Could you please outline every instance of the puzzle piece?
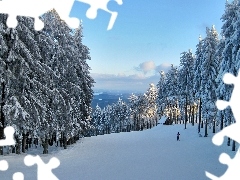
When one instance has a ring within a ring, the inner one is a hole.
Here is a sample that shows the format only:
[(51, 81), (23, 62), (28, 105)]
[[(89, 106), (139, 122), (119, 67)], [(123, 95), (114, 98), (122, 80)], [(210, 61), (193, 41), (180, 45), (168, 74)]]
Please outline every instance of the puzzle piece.
[(79, 27), (79, 25), (80, 21), (76, 18), (70, 18), (69, 15), (73, 5), (74, 1), (75, 0), (3, 0), (1, 1), (0, 2), (0, 13), (4, 13), (9, 15), (7, 21), (7, 26), (10, 28), (14, 28), (16, 27), (18, 22), (17, 21), (16, 17), (18, 16), (22, 16), (33, 17), (35, 21), (34, 26), (35, 30), (40, 30), (44, 27), (44, 23), (39, 19), (39, 16), (54, 8), (58, 13), (61, 19), (65, 21), (71, 28), (75, 28)]
[(52, 172), (51, 170), (56, 168), (60, 165), (60, 161), (56, 158), (55, 157), (51, 158), (49, 162), (46, 164), (43, 162), (41, 158), (37, 155), (38, 156), (27, 155), (24, 159), (24, 161), (25, 165), (30, 166), (34, 166), (32, 165), (37, 164), (38, 166), (37, 174), (38, 178), (38, 180), (43, 180), (47, 179), (52, 180), (59, 180)]
[[(10, 28), (15, 28), (18, 23), (16, 17), (21, 16), (33, 17), (35, 22), (34, 21), (34, 26), (35, 30), (42, 30), (45, 24), (38, 18), (43, 14), (52, 9), (55, 9), (59, 15), (61, 19), (65, 21), (71, 28), (78, 28), (80, 23), (79, 18), (69, 17), (71, 11), (75, 0), (2, 0), (0, 3), (0, 13), (4, 13), (9, 15), (7, 21), (7, 26)], [(107, 30), (112, 29), (118, 14), (117, 12), (111, 11), (107, 8), (107, 5), (110, 0), (77, 0), (77, 1), (91, 5), (90, 6), (86, 13), (86, 16), (91, 19), (95, 19), (97, 15), (97, 10), (100, 9), (105, 11), (111, 14), (111, 16)], [(123, 4), (122, 0), (115, 0), (119, 5)]]
[(224, 136), (227, 136), (239, 143), (240, 143), (240, 134), (238, 133), (240, 128), (240, 113), (239, 109), (240, 93), (239, 95), (240, 89), (240, 75), (237, 77), (236, 77), (229, 73), (228, 73), (223, 76), (223, 81), (227, 84), (234, 84), (234, 88), (229, 102), (221, 100), (218, 100), (216, 103), (217, 108), (220, 110), (222, 110), (228, 107), (229, 106), (231, 107), (236, 123), (234, 123), (226, 127), (221, 131), (215, 135), (214, 136), (212, 140), (214, 144), (219, 146), (223, 143), (224, 139)]
[[(229, 106), (231, 107), (236, 122), (226, 127), (219, 132), (213, 136), (212, 141), (214, 144), (219, 146), (223, 144), (224, 140), (225, 135), (226, 136), (230, 138), (239, 143), (240, 143), (240, 137), (239, 133), (240, 125), (240, 113), (239, 109), (240, 93), (239, 95), (240, 89), (240, 74), (236, 77), (229, 73), (226, 73), (223, 77), (223, 79), (224, 83), (228, 84), (232, 84), (235, 86), (234, 87), (231, 98), (230, 98), (229, 102), (221, 100), (216, 101), (216, 105), (219, 110), (223, 110)], [(219, 158), (219, 161), (223, 164), (229, 165), (228, 166), (228, 168), (226, 172), (221, 177), (217, 177), (209, 172), (205, 172), (206, 176), (211, 179), (214, 180), (222, 180), (235, 179), (239, 179), (240, 175), (239, 167), (240, 165), (240, 150), (238, 149), (237, 153), (233, 159), (229, 158), (231, 157), (225, 153), (222, 153)]]
[(13, 180), (24, 180), (24, 176), (21, 172), (17, 172), (13, 174)]
[(233, 159), (229, 158), (231, 157), (225, 153), (222, 153), (219, 158), (219, 161), (223, 164), (229, 165), (228, 166), (228, 168), (226, 172), (220, 177), (218, 177), (206, 171), (205, 173), (207, 177), (213, 180), (230, 180), (228, 179), (234, 180), (238, 180), (240, 176), (239, 165), (240, 167), (240, 154), (239, 149)]
[(0, 171), (6, 171), (8, 168), (8, 162), (5, 160), (1, 160), (0, 163)]
[(5, 127), (4, 130), (5, 138), (4, 140), (0, 140), (0, 146), (6, 146), (15, 145), (14, 134), (15, 131), (13, 127), (9, 126), (7, 127)]
[[(99, 10), (103, 10), (111, 14), (111, 17), (108, 25), (107, 30), (111, 30), (115, 22), (118, 15), (118, 13), (114, 11), (110, 11), (107, 6), (110, 0), (75, 0), (90, 5), (90, 8), (87, 10), (86, 15), (89, 19), (95, 19), (97, 16), (97, 11)], [(123, 1), (121, 0), (116, 0), (114, 1), (118, 3), (118, 5), (122, 5), (123, 3)]]

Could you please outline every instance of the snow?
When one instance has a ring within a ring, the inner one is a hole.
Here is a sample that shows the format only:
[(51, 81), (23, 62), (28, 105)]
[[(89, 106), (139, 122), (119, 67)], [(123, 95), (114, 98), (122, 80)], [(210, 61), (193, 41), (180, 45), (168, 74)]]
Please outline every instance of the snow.
[[(235, 153), (231, 151), (231, 147), (228, 147), (225, 142), (223, 146), (218, 147), (213, 144), (211, 140), (213, 135), (210, 128), (208, 137), (199, 137), (197, 130), (197, 124), (193, 127), (190, 123), (185, 130), (183, 124), (168, 126), (160, 124), (158, 126), (148, 130), (109, 134), (82, 138), (75, 144), (70, 146), (65, 150), (51, 150), (51, 154), (45, 155), (41, 155), (42, 160), (46, 163), (54, 156), (58, 158), (61, 163), (59, 167), (52, 172), (61, 180), (118, 180), (122, 179), (133, 180), (131, 179), (144, 180), (148, 179), (155, 180), (181, 180), (208, 179), (205, 175), (205, 170), (219, 177), (226, 172), (227, 166), (222, 164), (218, 160), (219, 156), (223, 151), (233, 157)], [(12, 175), (16, 172), (21, 172), (25, 175), (25, 180), (32, 180), (36, 179), (37, 171), (37, 166), (28, 167), (24, 165), (23, 161), (25, 154), (19, 155), (11, 154), (0, 158), (0, 160), (6, 159), (9, 164), (9, 169), (4, 172), (0, 171), (0, 177), (5, 180), (12, 179)], [(180, 142), (176, 138), (177, 132), (180, 132)], [(29, 152), (33, 154), (37, 153), (37, 150)], [(201, 133), (205, 130), (201, 128)]]

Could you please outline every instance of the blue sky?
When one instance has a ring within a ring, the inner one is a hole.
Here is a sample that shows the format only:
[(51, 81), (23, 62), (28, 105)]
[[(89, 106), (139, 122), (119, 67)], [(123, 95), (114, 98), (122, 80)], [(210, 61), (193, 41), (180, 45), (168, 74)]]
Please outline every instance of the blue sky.
[(83, 34), (84, 36), (83, 43), (89, 47), (92, 60), (87, 62), (92, 69), (91, 74), (96, 81), (94, 89), (100, 89), (138, 91), (145, 92), (148, 88), (150, 83), (157, 83), (160, 77), (158, 71), (163, 70), (167, 70), (170, 64), (179, 65), (180, 53), (191, 49), (195, 53), (195, 48), (198, 42), (198, 38), (200, 34), (204, 37), (206, 28), (214, 25), (220, 35), (222, 23), (221, 17), (224, 12), (226, 0), (153, 0), (149, 1), (143, 0), (123, 0), (123, 4), (120, 6), (113, 0), (108, 3), (108, 8), (113, 11), (118, 11), (118, 16), (112, 30), (107, 31), (108, 22), (110, 18), (110, 14), (99, 9), (97, 18), (93, 20), (86, 18), (86, 12), (89, 6), (80, 2), (75, 1), (71, 16), (76, 17), (83, 20)]

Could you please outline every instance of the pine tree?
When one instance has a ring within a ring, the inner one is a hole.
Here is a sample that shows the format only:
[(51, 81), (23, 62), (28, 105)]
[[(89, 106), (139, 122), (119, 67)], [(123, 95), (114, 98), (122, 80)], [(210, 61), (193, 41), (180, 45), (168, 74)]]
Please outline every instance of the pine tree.
[(135, 127), (137, 127), (138, 115), (137, 108), (138, 96), (136, 96), (136, 95), (132, 93), (130, 97), (128, 98), (129, 100), (130, 114), (131, 118), (133, 121), (133, 126), (134, 130), (138, 129)]
[[(223, 57), (222, 52), (223, 54), (223, 50), (225, 46), (225, 39), (223, 36), (222, 39), (220, 39), (215, 55), (216, 61), (220, 66), (219, 65), (219, 70), (220, 72), (220, 68), (222, 61)], [(224, 116), (223, 111), (218, 110), (217, 113), (216, 118), (216, 120), (217, 126), (220, 122), (220, 130), (222, 130), (224, 126)], [(221, 97), (221, 92), (219, 90), (218, 86), (222, 80), (217, 77), (219, 77), (219, 73), (216, 78), (215, 81), (217, 85), (216, 90), (215, 88), (216, 97), (221, 98), (219, 99), (223, 99), (222, 95)]]
[(6, 23), (7, 16), (0, 14), (0, 42), (0, 62), (1, 66), (0, 71), (1, 86), (0, 90), (2, 102), (1, 100), (0, 138), (3, 137), (3, 128), (7, 125), (11, 125), (15, 127), (17, 144), (17, 153), (20, 153), (20, 146), (22, 143), (22, 152), (25, 152), (25, 148), (29, 148), (27, 142), (31, 141), (30, 139), (40, 140), (44, 148), (44, 153), (48, 153), (48, 144), (52, 145), (54, 136), (56, 141), (60, 138), (60, 146), (64, 145), (64, 147), (77, 139), (81, 133), (86, 135), (90, 126), (91, 101), (93, 96), (92, 86), (94, 82), (90, 75), (90, 68), (85, 60), (90, 59), (88, 48), (82, 44), (82, 28), (80, 27), (76, 30), (69, 29), (65, 22), (60, 19), (56, 12), (53, 10), (40, 17), (46, 22), (45, 27), (42, 31), (34, 31), (34, 22), (32, 18), (22, 17), (18, 17), (18, 26), (14, 29), (7, 28)]
[(185, 130), (186, 128), (186, 124), (188, 121), (188, 108), (193, 98), (194, 93), (193, 90), (193, 85), (192, 80), (194, 76), (193, 71), (194, 61), (194, 57), (191, 51), (190, 50), (187, 52), (183, 52), (181, 57), (180, 60), (180, 67), (178, 79), (179, 85), (179, 94), (182, 100), (183, 98), (185, 103), (184, 107), (185, 111), (184, 113), (185, 115)]
[(34, 106), (30, 106), (29, 102), (31, 97), (36, 98), (36, 94), (28, 95), (31, 91), (31, 87), (32, 83), (30, 78), (34, 71), (36, 71), (38, 67), (39, 69), (38, 71), (42, 69), (42, 66), (38, 64), (39, 60), (41, 57), (38, 50), (36, 42), (34, 39), (33, 26), (33, 20), (29, 18), (18, 17), (19, 24), (15, 29), (11, 29), (6, 27), (6, 19), (1, 18), (2, 22), (5, 26), (5, 32), (2, 33), (7, 48), (2, 53), (2, 59), (5, 63), (8, 74), (6, 75), (7, 81), (5, 84), (6, 91), (6, 95), (5, 104), (3, 108), (3, 111), (5, 119), (5, 125), (11, 125), (15, 127), (16, 134), (17, 148), (17, 153), (20, 153), (20, 144), (22, 144), (22, 151), (25, 152), (26, 140), (26, 134), (28, 131), (32, 131), (32, 129), (36, 124), (31, 119), (32, 112), (36, 110)]
[(202, 83), (201, 70), (203, 58), (203, 41), (200, 35), (199, 40), (199, 42), (196, 47), (195, 57), (194, 68), (194, 75), (193, 86), (195, 98), (195, 99), (200, 101), (197, 101), (200, 103), (198, 104), (199, 110), (199, 115), (198, 119), (199, 119), (198, 129), (198, 133), (200, 133), (201, 128), (200, 127), (202, 120), (202, 98), (201, 100), (202, 92), (202, 87), (201, 89)]
[(149, 88), (146, 93), (147, 105), (147, 109), (146, 111), (148, 119), (148, 128), (150, 125), (150, 128), (157, 125), (157, 102), (156, 104), (157, 96), (157, 89), (156, 89), (154, 84), (152, 83), (151, 83)]
[(99, 135), (99, 131), (101, 126), (102, 116), (102, 112), (101, 108), (97, 105), (94, 112), (93, 111), (92, 119), (92, 123), (95, 129), (95, 131), (94, 135)]
[(178, 69), (171, 64), (171, 69), (167, 72), (166, 76), (165, 91), (169, 94), (166, 96), (171, 97), (176, 97), (178, 94), (178, 85), (177, 87), (178, 81)]
[(164, 109), (166, 108), (166, 97), (167, 99), (166, 90), (166, 76), (164, 72), (162, 70), (160, 74), (161, 75), (160, 79), (157, 85), (158, 95), (157, 101), (158, 111), (159, 117), (162, 117), (164, 113)]
[(205, 135), (203, 136), (207, 137), (207, 127), (210, 123), (214, 125), (215, 125), (215, 119), (217, 110), (215, 105), (216, 99), (217, 101), (215, 90), (217, 87), (215, 80), (217, 77), (219, 70), (219, 63), (215, 57), (216, 52), (219, 41), (218, 38), (218, 34), (214, 26), (212, 26), (212, 29), (206, 28), (206, 33), (207, 35), (205, 39), (204, 37), (204, 43), (202, 51), (203, 51), (202, 61), (201, 68), (202, 72), (201, 73), (201, 87), (200, 91), (202, 92), (201, 96), (202, 106), (202, 115), (205, 120)]
[[(223, 24), (221, 33), (224, 38), (224, 43), (225, 43), (222, 54), (222, 61), (220, 67), (219, 74), (216, 80), (218, 84), (217, 93), (217, 99), (222, 99), (228, 101), (229, 101), (233, 89), (233, 85), (229, 85), (225, 84), (222, 80), (223, 75), (227, 73), (230, 73), (236, 76), (237, 76), (239, 71), (239, 67), (238, 64), (239, 64), (237, 56), (238, 56), (239, 47), (239, 28), (238, 24), (239, 18), (239, 14), (240, 10), (239, 9), (240, 5), (238, 0), (235, 0), (231, 2), (226, 2), (225, 9), (225, 11), (222, 17)], [(228, 108), (221, 112), (222, 120), (225, 124), (225, 126), (226, 126), (234, 122), (234, 118), (230, 108)]]

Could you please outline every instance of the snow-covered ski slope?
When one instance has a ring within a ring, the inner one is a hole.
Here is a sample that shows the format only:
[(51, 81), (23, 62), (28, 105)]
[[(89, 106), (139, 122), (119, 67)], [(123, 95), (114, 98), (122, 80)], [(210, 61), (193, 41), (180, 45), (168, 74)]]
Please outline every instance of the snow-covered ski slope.
[[(209, 129), (209, 137), (199, 137), (197, 131), (197, 125), (193, 126), (189, 123), (186, 130), (183, 125), (165, 126), (161, 124), (149, 130), (134, 132), (112, 134), (86, 138), (82, 138), (77, 144), (73, 145), (66, 150), (52, 152), (48, 155), (40, 155), (46, 164), (52, 156), (57, 157), (61, 163), (59, 167), (52, 172), (61, 180), (150, 180), (201, 180), (208, 179), (205, 175), (205, 170), (220, 177), (226, 170), (227, 166), (220, 163), (217, 159), (222, 152), (228, 153), (232, 158), (235, 152), (231, 152), (231, 147), (226, 146), (226, 140), (223, 146), (218, 147), (213, 144), (211, 140), (213, 135)], [(12, 176), (15, 172), (22, 172), (26, 180), (35, 180), (37, 176), (37, 166), (28, 167), (24, 165), (23, 159), (25, 155), (8, 155), (0, 158), (0, 160), (4, 159), (8, 161), (9, 165), (9, 169), (4, 172), (0, 172), (0, 179), (11, 180)], [(179, 130), (180, 134), (180, 141), (176, 141), (176, 135)], [(204, 128), (200, 130), (204, 133)]]

